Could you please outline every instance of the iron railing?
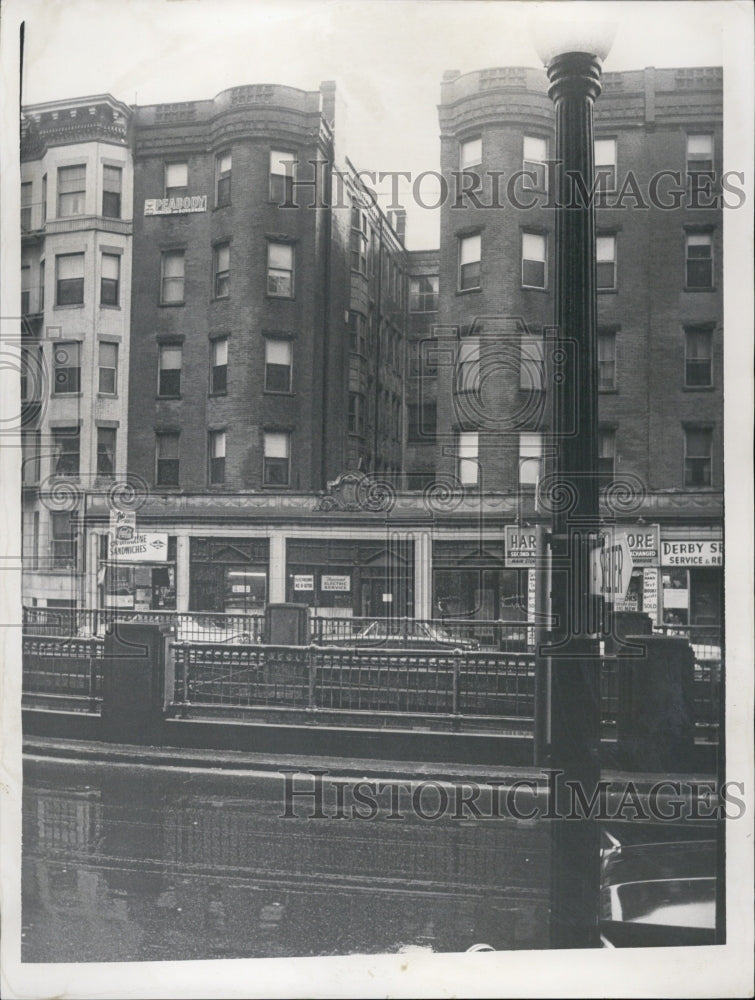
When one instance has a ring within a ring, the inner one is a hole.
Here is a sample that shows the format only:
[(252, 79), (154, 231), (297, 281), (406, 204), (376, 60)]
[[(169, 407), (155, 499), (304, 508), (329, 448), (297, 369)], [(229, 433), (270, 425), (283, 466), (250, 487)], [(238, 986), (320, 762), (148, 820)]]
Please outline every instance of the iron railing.
[(264, 619), (263, 615), (217, 613), (213, 612), (138, 611), (131, 609), (78, 609), (32, 608), (24, 607), (23, 612), (23, 634), (40, 636), (95, 637), (103, 638), (109, 628), (118, 622), (140, 622), (161, 625), (175, 630), (177, 639), (181, 641), (200, 641), (220, 643), (251, 643), (261, 641)]
[(285, 706), (311, 709), (405, 713), (532, 717), (534, 702), (534, 660), (533, 656), (463, 651), (383, 649), (378, 650), (312, 646), (225, 646), (175, 643), (169, 646), (174, 665), (174, 705), (182, 710), (192, 705), (214, 705), (228, 707)]
[(24, 693), (59, 696), (84, 702), (89, 711), (96, 711), (101, 701), (104, 644), (101, 640), (93, 638), (44, 637), (24, 636), (22, 642), (22, 688)]

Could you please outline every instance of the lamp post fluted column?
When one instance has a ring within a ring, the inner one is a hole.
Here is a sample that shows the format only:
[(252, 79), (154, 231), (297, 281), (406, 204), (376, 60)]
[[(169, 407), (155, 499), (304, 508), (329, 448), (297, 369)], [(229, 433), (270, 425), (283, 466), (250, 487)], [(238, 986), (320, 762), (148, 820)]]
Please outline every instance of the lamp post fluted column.
[(573, 810), (575, 784), (589, 802), (600, 781), (599, 659), (597, 601), (591, 594), (591, 556), (599, 525), (598, 476), (598, 419), (595, 221), (592, 191), (594, 177), (593, 104), (600, 92), (600, 60), (585, 52), (566, 52), (548, 62), (549, 94), (555, 104), (557, 177), (556, 238), (556, 323), (558, 335), (554, 376), (554, 428), (557, 450), (555, 477), (556, 488), (551, 549), (553, 565), (551, 603), (554, 625), (551, 648), (550, 764), (562, 773), (556, 785), (552, 868), (550, 942), (554, 948), (595, 947), (599, 945), (599, 830), (594, 819), (565, 819)]

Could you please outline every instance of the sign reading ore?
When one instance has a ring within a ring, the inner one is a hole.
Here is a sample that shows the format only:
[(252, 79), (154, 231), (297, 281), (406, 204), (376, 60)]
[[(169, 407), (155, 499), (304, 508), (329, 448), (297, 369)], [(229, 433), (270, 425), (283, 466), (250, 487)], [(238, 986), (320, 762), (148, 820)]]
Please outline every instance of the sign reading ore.
[(207, 211), (207, 195), (194, 196), (154, 199), (145, 199), (144, 208), (144, 216), (155, 215), (186, 214)]

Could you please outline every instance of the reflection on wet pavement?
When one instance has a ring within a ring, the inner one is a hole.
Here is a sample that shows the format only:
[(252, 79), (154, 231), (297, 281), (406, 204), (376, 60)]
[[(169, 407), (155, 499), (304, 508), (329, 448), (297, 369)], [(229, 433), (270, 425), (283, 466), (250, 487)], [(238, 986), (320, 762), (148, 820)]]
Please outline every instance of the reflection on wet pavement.
[(437, 951), (462, 951), (482, 941), (497, 949), (547, 948), (548, 824), (505, 818), (455, 821), (450, 814), (428, 823), (401, 808), (402, 819), (388, 818), (393, 810), (383, 809), (373, 820), (331, 819), (284, 818), (282, 776), (182, 770), (31, 759), (25, 762), (23, 870), (23, 960), (29, 962), (129, 961), (334, 955), (391, 952), (414, 946)]

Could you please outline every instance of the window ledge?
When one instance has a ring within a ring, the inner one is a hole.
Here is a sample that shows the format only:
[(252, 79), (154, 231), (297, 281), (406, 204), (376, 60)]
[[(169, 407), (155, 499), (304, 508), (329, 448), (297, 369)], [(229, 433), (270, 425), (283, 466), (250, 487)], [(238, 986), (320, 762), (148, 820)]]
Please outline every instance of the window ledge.
[(618, 288), (597, 288), (596, 291), (598, 295), (614, 295), (618, 293)]
[(100, 308), (105, 310), (116, 311), (121, 311), (121, 305), (108, 304), (100, 303)]
[(685, 385), (682, 389), (683, 392), (710, 392), (715, 391), (716, 387), (715, 385), (697, 386), (691, 386)]
[(288, 296), (280, 295), (275, 295), (271, 293), (266, 292), (265, 298), (270, 300), (287, 301), (295, 301), (295, 295)]
[(549, 288), (546, 286), (533, 286), (522, 284), (521, 289), (528, 291), (549, 292)]
[(478, 293), (482, 291), (482, 286), (477, 286), (472, 288), (466, 289), (457, 289), (455, 293), (457, 297), (460, 296), (467, 295), (473, 293)]
[(84, 301), (80, 303), (64, 304), (55, 304), (53, 307), (54, 310), (68, 310), (83, 309), (85, 304)]
[(109, 400), (119, 400), (119, 393), (109, 393), (99, 392), (96, 394), (98, 399)]
[(62, 399), (69, 398), (67, 399), (81, 398), (84, 394), (81, 391), (77, 392), (73, 392), (69, 393), (61, 392), (52, 392), (52, 398), (57, 399)]
[(158, 305), (161, 308), (171, 308), (184, 306), (187, 303), (183, 300), (179, 302), (159, 302)]
[(598, 391), (599, 395), (617, 395), (619, 392), (618, 388), (614, 387), (612, 388), (599, 388)]
[[(213, 391), (208, 392), (208, 398), (224, 398), (228, 396), (227, 390), (223, 391), (219, 391), (211, 392)], [(157, 397), (160, 398), (165, 398), (163, 397)]]
[(171, 395), (169, 396), (156, 394), (156, 400), (161, 401), (179, 401), (183, 399), (182, 395)]
[(265, 388), (263, 391), (263, 395), (286, 397), (292, 397), (296, 396), (296, 392), (292, 390), (273, 390)]
[(712, 293), (717, 291), (716, 286), (702, 287), (684, 286), (683, 291), (690, 293)]

